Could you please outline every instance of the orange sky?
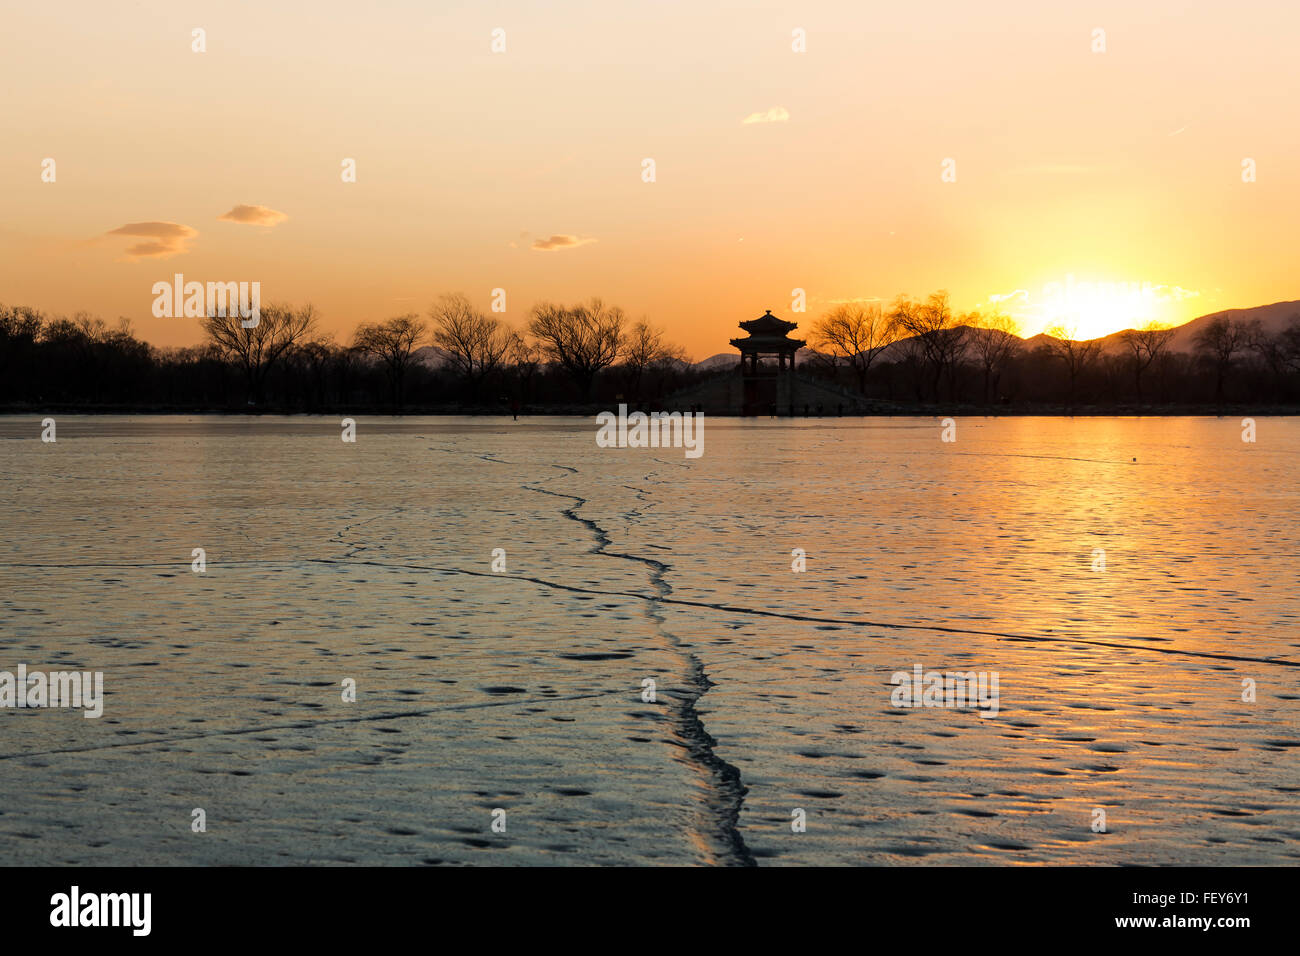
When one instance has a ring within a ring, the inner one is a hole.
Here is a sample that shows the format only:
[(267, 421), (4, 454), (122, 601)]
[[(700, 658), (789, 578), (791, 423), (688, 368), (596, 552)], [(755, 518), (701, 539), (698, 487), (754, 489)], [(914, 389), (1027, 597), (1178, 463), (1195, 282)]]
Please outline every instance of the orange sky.
[[(1000, 298), (1031, 334), (1057, 319), (1098, 335), (1153, 318), (1179, 322), (1206, 312), (1300, 297), (1295, 223), (1300, 221), (1300, 72), (1294, 59), (1300, 4), (1286, 2), (915, 2), (888, 6), (860, 3), (580, 2), (86, 2), (7, 5), (0, 34), (0, 302), (131, 318), (138, 333), (158, 345), (198, 342), (195, 319), (153, 319), (151, 285), (178, 272), (197, 281), (260, 281), (263, 301), (313, 302), (342, 339), (356, 323), (425, 309), (441, 291), (463, 291), (486, 310), (494, 287), (507, 290), (507, 320), (521, 324), (532, 301), (600, 296), (663, 326), (698, 359), (725, 349), (737, 323), (769, 308), (803, 327), (832, 302), (948, 290), (960, 311)], [(107, 233), (135, 223), (176, 223), (194, 232), (180, 241)], [(218, 220), (238, 205), (264, 206), (288, 217), (273, 225)], [(792, 289), (806, 289), (808, 313), (791, 312)], [(340, 162), (355, 157), (357, 182), (341, 182)], [(541, 251), (533, 243), (557, 236), (579, 240)], [(41, 182), (43, 159), (55, 159), (56, 182)], [(655, 159), (656, 182), (642, 182), (642, 159)], [(206, 53), (192, 52), (194, 28), (206, 30)], [(1256, 161), (1257, 182), (1242, 182), (1244, 158)], [(792, 52), (794, 29), (806, 30), (806, 53)], [(955, 159), (956, 182), (942, 182), (941, 163)], [(490, 50), (496, 27), (505, 29), (505, 53)], [(1104, 29), (1106, 52), (1093, 53), (1093, 29)]]

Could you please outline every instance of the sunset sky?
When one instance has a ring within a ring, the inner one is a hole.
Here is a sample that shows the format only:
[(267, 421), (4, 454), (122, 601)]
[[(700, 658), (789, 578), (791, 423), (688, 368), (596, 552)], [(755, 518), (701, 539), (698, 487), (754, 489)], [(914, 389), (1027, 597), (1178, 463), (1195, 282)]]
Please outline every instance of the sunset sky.
[[(263, 301), (313, 302), (342, 341), (357, 323), (426, 309), (440, 292), (463, 291), (486, 311), (495, 287), (507, 290), (507, 320), (521, 325), (532, 302), (600, 297), (661, 325), (697, 359), (725, 350), (737, 324), (768, 309), (806, 326), (834, 302), (948, 290), (959, 311), (1001, 304), (1032, 334), (1059, 320), (1095, 336), (1155, 318), (1178, 323), (1207, 312), (1299, 298), (1300, 102), (1300, 5), (1293, 0), (1093, 2), (722, 3), (714, 2), (207, 2), (8, 3), (0, 17), (0, 302), (131, 319), (138, 334), (160, 346), (199, 342), (196, 320), (152, 318), (152, 284), (182, 272), (189, 281), (260, 281)], [(791, 313), (792, 289), (806, 289), (808, 313)], [(340, 180), (343, 159), (356, 159), (356, 183)], [(1257, 182), (1242, 182), (1243, 159), (1255, 160)], [(493, 28), (505, 30), (505, 52), (491, 52)], [(194, 29), (206, 30), (206, 52), (192, 52)], [(806, 31), (806, 53), (792, 51), (794, 29)], [(643, 159), (654, 159), (656, 182), (642, 182)], [(955, 160), (956, 182), (942, 182), (943, 160)], [(55, 159), (56, 181), (42, 182), (44, 159)], [(1105, 53), (1093, 52), (1095, 28), (1105, 30)]]

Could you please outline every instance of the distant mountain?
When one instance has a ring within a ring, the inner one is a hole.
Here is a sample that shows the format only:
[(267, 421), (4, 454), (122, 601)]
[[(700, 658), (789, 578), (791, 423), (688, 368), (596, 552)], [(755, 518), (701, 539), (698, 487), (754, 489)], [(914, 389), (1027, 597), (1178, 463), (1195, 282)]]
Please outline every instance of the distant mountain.
[(1038, 334), (1023, 340), (1025, 349), (1031, 352), (1041, 346), (1047, 345), (1055, 338), (1044, 333), (1038, 333)]
[[(738, 350), (728, 353), (717, 353), (693, 364), (691, 368), (698, 371), (711, 371), (721, 369), (731, 369), (739, 366), (740, 356)], [(805, 347), (799, 350), (797, 354), (798, 365), (810, 362), (816, 358), (820, 357), (820, 353), (813, 349)]]
[[(1195, 338), (1209, 323), (1221, 317), (1239, 321), (1259, 320), (1264, 331), (1269, 334), (1276, 334), (1290, 325), (1293, 320), (1300, 321), (1300, 301), (1286, 301), (1251, 308), (1226, 310), (1198, 317), (1176, 327), (1169, 346), (1172, 351), (1190, 352), (1195, 350)], [(1124, 331), (1105, 336), (1102, 340), (1104, 352), (1126, 350), (1127, 346), (1123, 341)]]
[(693, 364), (691, 369), (702, 371), (709, 371), (717, 369), (723, 369), (729, 366), (737, 366), (739, 362), (739, 352), (717, 353)]
[(411, 356), (414, 361), (431, 369), (438, 369), (446, 366), (451, 363), (450, 354), (436, 346), (424, 346), (414, 351)]

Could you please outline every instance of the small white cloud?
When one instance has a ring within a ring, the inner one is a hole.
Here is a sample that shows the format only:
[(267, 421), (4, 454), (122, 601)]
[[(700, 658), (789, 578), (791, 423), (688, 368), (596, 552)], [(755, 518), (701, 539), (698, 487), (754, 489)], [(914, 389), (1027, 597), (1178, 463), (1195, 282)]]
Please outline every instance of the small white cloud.
[(1200, 296), (1200, 292), (1186, 289), (1180, 286), (1157, 285), (1154, 290), (1159, 297), (1175, 300), (1173, 301), (1182, 301)]
[(775, 106), (764, 112), (756, 112), (749, 115), (742, 120), (742, 125), (761, 123), (786, 122), (790, 119), (790, 114), (786, 108), (779, 106)]

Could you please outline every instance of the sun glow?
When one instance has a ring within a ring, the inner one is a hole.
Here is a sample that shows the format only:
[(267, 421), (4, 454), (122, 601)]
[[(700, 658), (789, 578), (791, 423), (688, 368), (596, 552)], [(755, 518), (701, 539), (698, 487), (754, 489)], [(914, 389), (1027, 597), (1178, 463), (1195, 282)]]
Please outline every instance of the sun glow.
[(1152, 322), (1179, 324), (1173, 305), (1197, 294), (1179, 287), (1155, 284), (1150, 282), (1078, 280), (1071, 274), (1063, 281), (1046, 281), (1038, 294), (1022, 290), (1010, 294), (989, 296), (989, 304), (1006, 311), (1021, 322), (1026, 337), (1055, 328), (1062, 328), (1073, 338), (1083, 340), (1101, 337), (1126, 329), (1143, 327)]

